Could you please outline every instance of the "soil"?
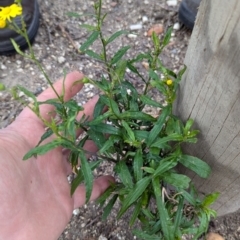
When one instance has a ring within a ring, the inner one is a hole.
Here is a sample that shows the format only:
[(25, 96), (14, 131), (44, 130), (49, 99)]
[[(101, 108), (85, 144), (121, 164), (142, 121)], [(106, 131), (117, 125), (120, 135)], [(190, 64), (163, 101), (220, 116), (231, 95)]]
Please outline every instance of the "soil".
[[(94, 12), (92, 6), (94, 1), (73, 0), (57, 1), (40, 0), (39, 2), (42, 16), (39, 31), (33, 46), (34, 51), (37, 57), (45, 68), (48, 75), (53, 82), (65, 73), (74, 70), (78, 70), (92, 78), (98, 78), (103, 70), (99, 62), (93, 61), (88, 57), (78, 53), (79, 46), (87, 39), (88, 32), (79, 26), (82, 24), (94, 24), (93, 18), (86, 14)], [(179, 26), (178, 19), (178, 9), (180, 2), (176, 0), (176, 5), (172, 6), (165, 0), (144, 0), (140, 1), (128, 0), (105, 0), (103, 6), (103, 11), (108, 13), (104, 26), (104, 33), (109, 36), (116, 31), (126, 29), (130, 33), (121, 37), (109, 47), (108, 51), (110, 56), (118, 49), (123, 46), (132, 46), (127, 54), (127, 58), (135, 56), (137, 53), (149, 51), (152, 47), (151, 38), (147, 36), (147, 31), (156, 24), (161, 24), (163, 28), (162, 36), (169, 26), (174, 26), (171, 41), (162, 54), (161, 59), (167, 67), (176, 71), (182, 67), (191, 32)], [(76, 240), (127, 240), (136, 239), (132, 234), (128, 226), (128, 219), (131, 214), (129, 211), (121, 220), (116, 220), (116, 213), (119, 205), (116, 206), (113, 212), (104, 223), (101, 219), (102, 211), (98, 205), (93, 202), (74, 211), (72, 218), (65, 230), (59, 238), (59, 240), (75, 239)], [(11, 56), (0, 56), (0, 82), (4, 84), (9, 88), (18, 84), (24, 86), (37, 95), (47, 88), (48, 84), (43, 75), (32, 62), (28, 61), (18, 54)], [(240, 239), (240, 221), (239, 212), (220, 217), (211, 222), (209, 231), (220, 233), (226, 240)], [(7, 91), (0, 92), (0, 128), (4, 128), (12, 122), (22, 109), (21, 104), (15, 101)], [(97, 94), (97, 90), (92, 86), (88, 84), (84, 88), (77, 96), (77, 100), (82, 104), (92, 97)], [(129, 77), (137, 89), (141, 88), (142, 84), (140, 80), (129, 74)], [(98, 174), (111, 174), (111, 166), (103, 166), (99, 169)], [(77, 18), (67, 16), (67, 12), (74, 12), (82, 15)], [(98, 43), (92, 47), (97, 50), (100, 48)], [(143, 71), (146, 66), (144, 61), (141, 67)], [(130, 30), (135, 27), (139, 29)]]

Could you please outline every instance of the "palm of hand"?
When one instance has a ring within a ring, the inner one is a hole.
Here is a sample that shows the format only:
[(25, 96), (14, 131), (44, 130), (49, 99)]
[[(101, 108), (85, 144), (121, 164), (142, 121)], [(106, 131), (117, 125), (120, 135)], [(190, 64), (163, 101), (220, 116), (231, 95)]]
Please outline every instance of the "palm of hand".
[[(14, 234), (24, 236), (20, 239), (56, 239), (64, 229), (71, 217), (73, 209), (83, 205), (85, 201), (85, 190), (84, 186), (79, 186), (72, 198), (70, 195), (70, 186), (67, 179), (67, 175), (72, 171), (66, 157), (61, 148), (57, 148), (42, 156), (30, 159), (26, 161), (22, 161), (23, 156), (36, 145), (45, 130), (43, 124), (27, 107), (19, 116), (15, 122), (5, 129), (0, 131), (0, 203), (1, 201), (0, 213), (0, 239), (8, 239), (7, 236), (11, 236), (14, 240)], [(66, 100), (70, 98), (78, 92), (82, 86), (78, 84), (72, 87), (74, 81), (78, 80), (83, 76), (75, 71), (67, 76), (65, 83), (66, 90)], [(98, 178), (95, 182), (91, 199), (97, 198), (109, 185), (112, 178), (107, 176)], [(94, 99), (85, 105), (85, 114), (90, 115), (97, 99)], [(40, 100), (48, 99), (53, 97), (53, 92), (49, 89), (39, 96)], [(46, 118), (52, 107), (43, 105), (40, 113)], [(57, 82), (55, 86), (60, 93), (61, 91), (62, 82)], [(14, 233), (12, 228), (14, 225)], [(35, 233), (39, 233), (37, 237)]]

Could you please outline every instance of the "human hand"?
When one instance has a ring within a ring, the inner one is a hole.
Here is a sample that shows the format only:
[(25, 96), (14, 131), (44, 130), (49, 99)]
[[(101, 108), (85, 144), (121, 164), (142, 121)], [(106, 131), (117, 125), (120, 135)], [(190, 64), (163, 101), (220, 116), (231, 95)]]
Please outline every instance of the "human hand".
[[(41, 121), (29, 108), (25, 108), (12, 124), (4, 129), (0, 130), (0, 239), (20, 239), (49, 240), (57, 239), (65, 228), (71, 217), (73, 210), (81, 206), (85, 203), (85, 187), (81, 184), (71, 198), (70, 193), (70, 186), (66, 177), (71, 173), (71, 167), (67, 160), (67, 156), (61, 148), (57, 148), (44, 155), (24, 161), (22, 159), (25, 154), (36, 145), (45, 131), (45, 127)], [(72, 84), (84, 76), (78, 72), (72, 72), (66, 76), (65, 83), (65, 100), (67, 101), (72, 97), (82, 88), (83, 84)], [(111, 176), (103, 176), (95, 180), (92, 193), (91, 200), (93, 200), (100, 196), (114, 180)], [(97, 96), (84, 105), (84, 114), (88, 116), (92, 115), (94, 107), (97, 101)], [(45, 120), (50, 119), (49, 113), (54, 109), (51, 105), (41, 105), (40, 110), (41, 114)], [(53, 91), (50, 88), (39, 95), (38, 100), (41, 101), (56, 97)], [(96, 147), (90, 141), (86, 143), (85, 148), (91, 152), (96, 151)], [(62, 79), (54, 84), (55, 88), (60, 95), (62, 88)], [(77, 117), (81, 117), (82, 113)]]

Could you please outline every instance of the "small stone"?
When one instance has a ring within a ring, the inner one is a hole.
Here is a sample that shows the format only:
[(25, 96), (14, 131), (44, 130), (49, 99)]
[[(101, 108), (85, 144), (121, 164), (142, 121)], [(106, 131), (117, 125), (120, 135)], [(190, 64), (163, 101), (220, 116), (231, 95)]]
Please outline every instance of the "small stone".
[(4, 65), (2, 63), (0, 68), (3, 70), (7, 69), (8, 68)]
[(107, 238), (101, 235), (100, 235), (98, 239), (99, 240), (109, 240)]
[(87, 225), (84, 223), (83, 223), (81, 224), (81, 228), (83, 228)]
[(137, 37), (137, 35), (135, 34), (128, 34), (127, 36), (128, 38), (132, 38), (132, 39)]
[(179, 30), (180, 28), (180, 24), (178, 22), (174, 24), (173, 27), (174, 30)]
[(218, 234), (216, 233), (208, 233), (206, 239), (207, 240), (224, 240), (224, 238)]
[(21, 65), (19, 64), (23, 63), (19, 60), (16, 61), (17, 65)]
[(119, 3), (115, 2), (111, 2), (110, 5), (112, 7), (114, 7)]
[(162, 32), (163, 34), (164, 28), (162, 24), (157, 24), (155, 25), (154, 25), (148, 30), (147, 35), (148, 37), (152, 36), (153, 31), (154, 32), (158, 35), (160, 35)]
[(143, 16), (142, 19), (143, 24), (144, 23), (148, 22), (148, 17), (147, 16)]
[(61, 57), (58, 57), (58, 61), (60, 64), (65, 62), (66, 60), (63, 56), (59, 56)]
[(138, 30), (142, 29), (142, 25), (143, 24), (140, 23), (136, 24), (130, 25), (129, 29), (130, 27), (130, 30)]
[(168, 6), (177, 6), (177, 0), (168, 0), (167, 3)]
[(80, 210), (78, 208), (73, 210), (73, 215), (77, 216), (80, 212)]
[(144, 4), (149, 4), (149, 1), (148, 0), (144, 0)]
[(142, 62), (143, 67), (147, 70), (149, 69), (149, 63), (145, 61)]

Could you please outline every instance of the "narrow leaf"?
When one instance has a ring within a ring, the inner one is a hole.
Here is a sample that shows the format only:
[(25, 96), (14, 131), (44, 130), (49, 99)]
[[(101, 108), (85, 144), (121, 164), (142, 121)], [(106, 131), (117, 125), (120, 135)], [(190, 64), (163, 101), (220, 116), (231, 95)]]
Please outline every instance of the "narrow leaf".
[(86, 198), (85, 202), (87, 203), (90, 199), (92, 191), (93, 185), (93, 175), (89, 164), (86, 157), (85, 153), (82, 151), (80, 151), (79, 154), (80, 159), (81, 163), (81, 169), (84, 177), (84, 181), (86, 189)]
[(164, 182), (166, 182), (170, 184), (175, 187), (183, 189), (187, 189), (189, 186), (189, 182), (190, 184), (191, 179), (185, 175), (181, 174), (173, 173), (165, 173), (162, 178)]
[(123, 120), (121, 121), (122, 125), (126, 131), (130, 139), (130, 141), (134, 142), (135, 141), (135, 137), (134, 133), (126, 121)]
[(139, 199), (135, 206), (135, 208), (129, 221), (130, 228), (131, 227), (132, 227), (136, 220), (141, 210), (142, 204), (142, 203), (141, 199)]
[(143, 178), (139, 181), (136, 184), (130, 193), (127, 195), (122, 204), (122, 206), (119, 212), (117, 217), (120, 218), (133, 203), (140, 197), (148, 186), (151, 180), (151, 177), (147, 177)]
[(130, 48), (130, 46), (126, 46), (124, 47), (123, 47), (115, 53), (115, 54), (111, 60), (111, 63), (112, 65), (118, 62), (123, 56)]
[(173, 29), (171, 26), (167, 31), (164, 37), (162, 45), (163, 45), (163, 48), (168, 44), (171, 38), (171, 34)]
[(40, 140), (37, 145), (38, 146), (46, 139), (52, 135), (53, 133), (52, 129), (47, 129), (43, 135), (42, 135)]
[(102, 133), (107, 133), (116, 135), (120, 135), (120, 130), (117, 128), (111, 125), (103, 123), (99, 123), (99, 124), (95, 126), (91, 126), (91, 130), (94, 131), (95, 131)]
[(131, 119), (138, 120), (155, 122), (156, 120), (155, 118), (148, 114), (142, 112), (132, 111), (126, 111), (122, 113), (118, 116), (122, 119), (126, 119), (124, 120)]
[(169, 136), (161, 138), (153, 143), (151, 146), (152, 147), (156, 147), (160, 146), (164, 143), (166, 143), (170, 141), (183, 141), (183, 139), (182, 135), (175, 133), (171, 134)]
[(104, 208), (103, 211), (102, 219), (105, 220), (106, 220), (108, 216), (111, 212), (114, 205), (118, 197), (118, 196), (119, 195), (115, 194)]
[(121, 160), (123, 161), (119, 161), (116, 165), (116, 168), (115, 169), (119, 176), (119, 177), (124, 185), (129, 188), (132, 188), (133, 186), (133, 182), (131, 174), (125, 162), (125, 161)]
[(133, 168), (135, 181), (138, 181), (142, 179), (143, 171), (142, 169), (143, 165), (143, 155), (141, 149), (138, 149), (135, 156), (134, 155)]
[(80, 50), (83, 51), (93, 44), (97, 39), (99, 35), (99, 31), (94, 31), (82, 45), (81, 44)]
[(32, 157), (32, 156), (43, 155), (49, 151), (57, 147), (61, 146), (64, 140), (58, 139), (54, 139), (54, 140), (44, 145), (38, 146), (32, 149), (26, 154), (25, 155), (23, 158), (23, 160), (26, 160)]
[(176, 162), (172, 156), (170, 156), (165, 159), (160, 161), (159, 165), (155, 171), (153, 177), (160, 176), (167, 171), (173, 168), (177, 165), (177, 160)]
[(161, 131), (163, 127), (163, 126), (165, 123), (167, 118), (171, 112), (171, 110), (170, 106), (168, 106), (164, 108), (161, 113), (157, 121), (152, 129), (149, 134), (149, 136), (147, 140), (147, 145), (150, 146), (151, 146), (154, 141), (157, 137)]
[(140, 98), (140, 99), (143, 103), (147, 105), (161, 108), (163, 107), (162, 104), (159, 103), (154, 100), (152, 100), (149, 96), (145, 95), (141, 95)]
[(164, 239), (174, 239), (173, 234), (171, 231), (170, 227), (169, 229), (170, 223), (169, 225), (170, 218), (164, 203), (163, 202), (162, 197), (162, 193), (160, 189), (160, 182), (158, 177), (154, 179), (153, 178), (152, 183), (156, 200), (158, 211), (160, 218), (160, 220), (164, 237)]
[(127, 34), (129, 32), (125, 30), (121, 30), (116, 32), (111, 36), (110, 36), (108, 40), (107, 39), (106, 44), (109, 44), (110, 43), (120, 36), (124, 34)]
[(179, 162), (187, 168), (193, 171), (199, 175), (199, 176), (203, 178), (207, 178), (210, 174), (211, 170), (210, 166), (205, 162), (200, 159), (199, 158), (188, 155), (183, 155), (179, 158)]
[(85, 50), (84, 53), (93, 58), (98, 60), (103, 61), (102, 57), (97, 53), (89, 49), (87, 50)]

